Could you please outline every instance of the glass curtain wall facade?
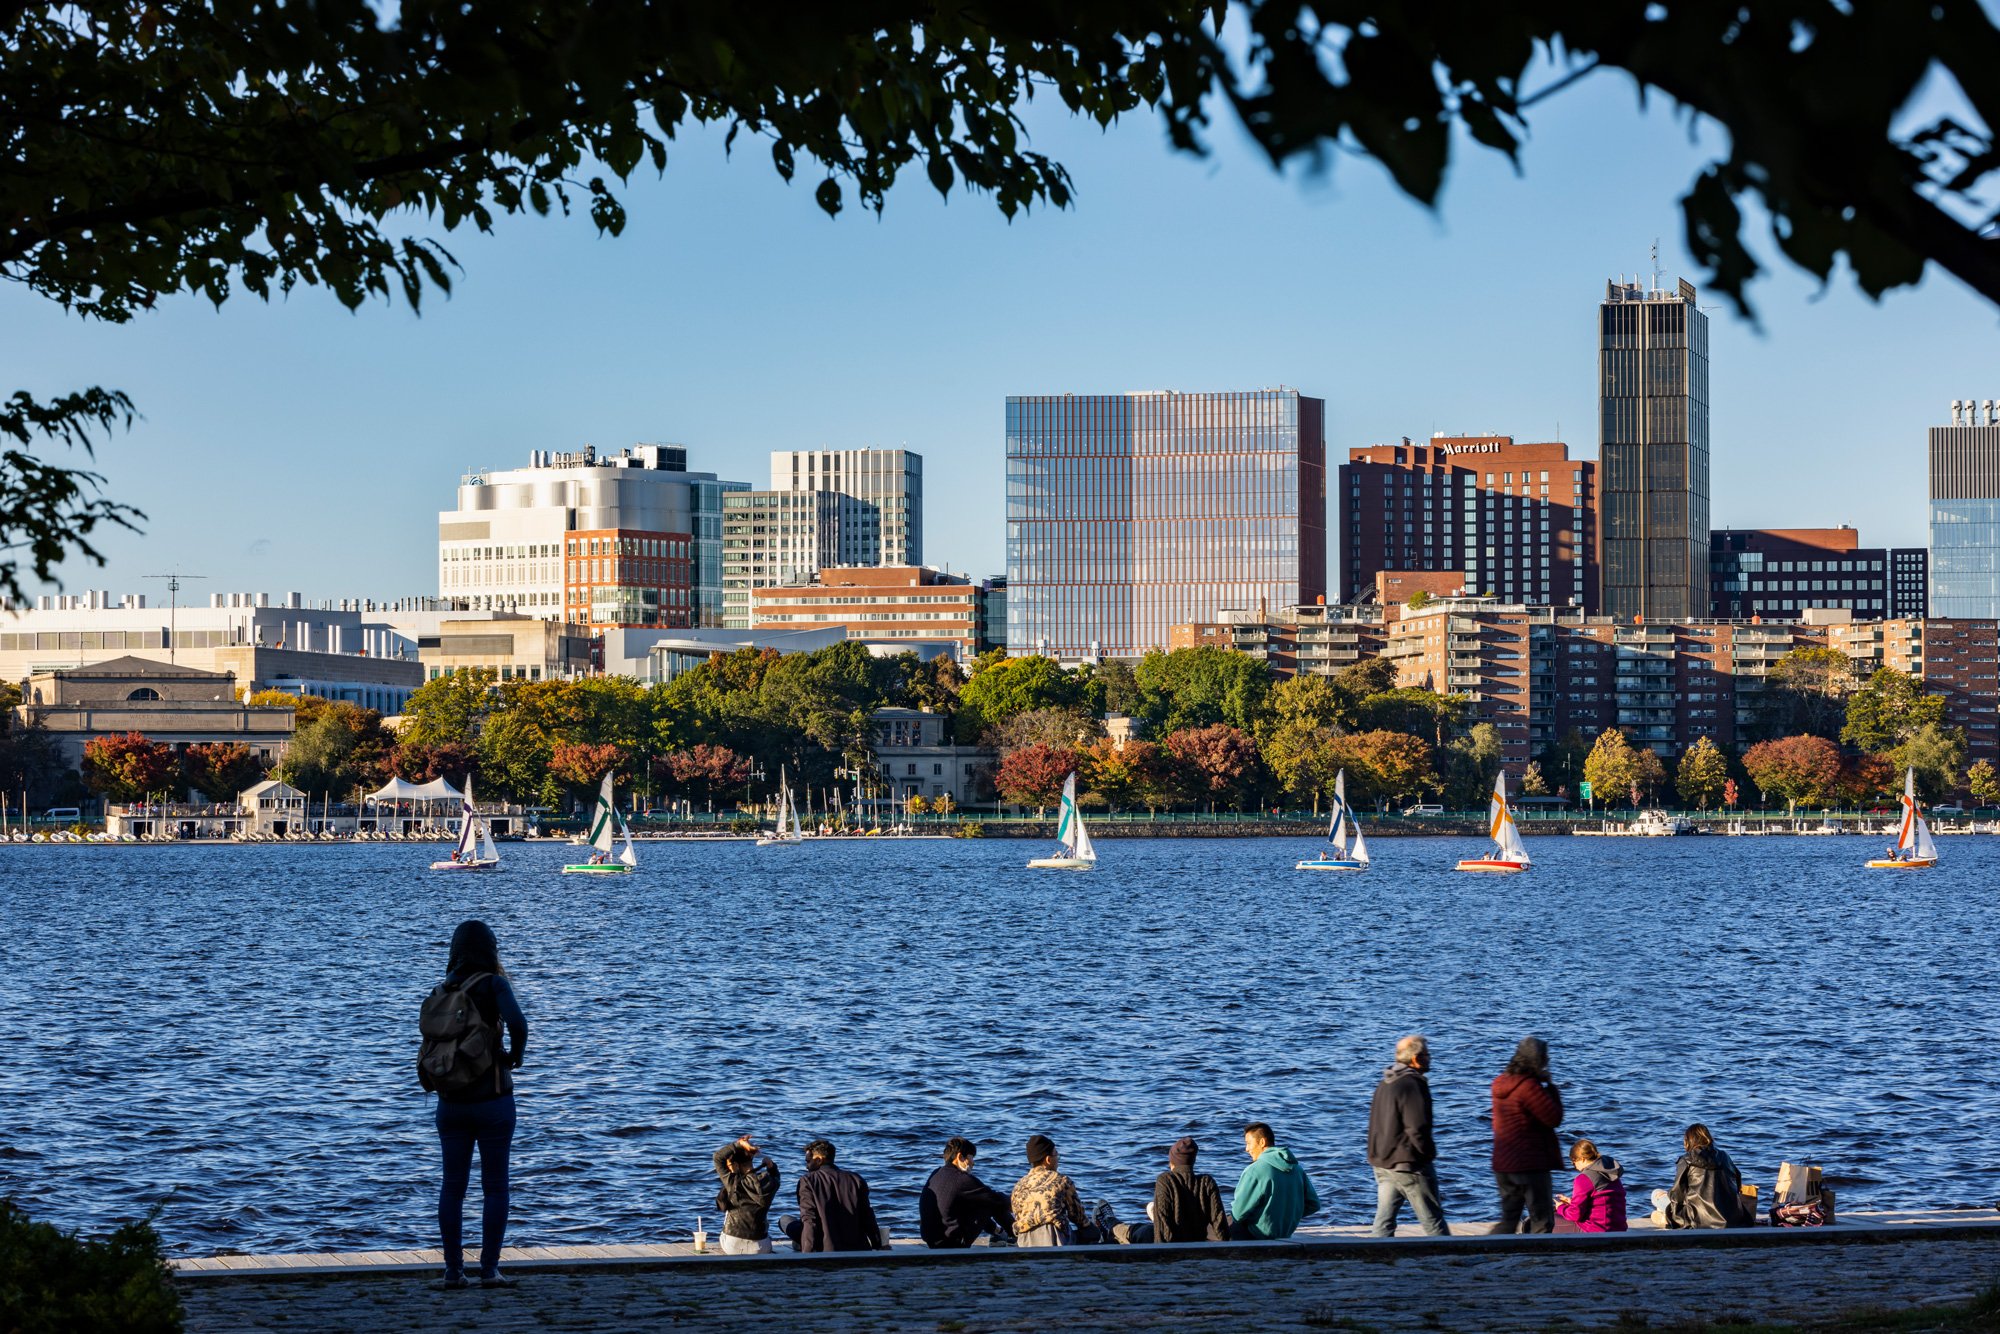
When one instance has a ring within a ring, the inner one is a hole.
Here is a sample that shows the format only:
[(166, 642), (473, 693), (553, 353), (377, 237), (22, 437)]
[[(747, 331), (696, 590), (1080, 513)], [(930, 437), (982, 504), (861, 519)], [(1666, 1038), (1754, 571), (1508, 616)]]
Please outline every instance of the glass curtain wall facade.
[(1952, 403), (1952, 424), (1928, 430), (1928, 477), (1930, 556), (1929, 615), (1942, 618), (2000, 618), (2000, 407), (1993, 401), (1958, 400)]
[(1604, 613), (1619, 619), (1697, 620), (1708, 611), (1710, 511), (1707, 318), (1696, 305), (1696, 289), (1683, 279), (1674, 292), (1611, 281), (1600, 309), (1600, 413), (1599, 520), (1601, 600)]
[(1025, 396), (1007, 399), (1007, 557), (1006, 646), (1013, 655), (1044, 653), (1068, 660), (1134, 655), (1166, 646), (1172, 624), (1220, 620), (1224, 612), (1263, 613), (1316, 601), (1325, 595), (1326, 559), (1324, 404), (1291, 389), (1233, 393)]

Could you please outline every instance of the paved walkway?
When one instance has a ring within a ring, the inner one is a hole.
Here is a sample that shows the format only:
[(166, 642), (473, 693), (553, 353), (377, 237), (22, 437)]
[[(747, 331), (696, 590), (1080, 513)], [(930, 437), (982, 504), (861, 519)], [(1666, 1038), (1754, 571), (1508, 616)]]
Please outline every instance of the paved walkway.
[(1942, 1218), (1862, 1216), (1819, 1232), (1637, 1233), (1616, 1237), (1400, 1239), (1383, 1243), (1335, 1236), (1293, 1244), (930, 1253), (917, 1247), (875, 1257), (657, 1258), (650, 1248), (564, 1248), (614, 1253), (514, 1259), (520, 1287), (503, 1292), (437, 1290), (434, 1260), (417, 1269), (373, 1254), (360, 1270), (336, 1264), (194, 1270), (185, 1261), (183, 1289), (194, 1334), (257, 1330), (452, 1331), (616, 1331), (684, 1325), (706, 1331), (816, 1330), (1015, 1334), (1060, 1327), (1066, 1331), (1349, 1330), (1541, 1331), (1695, 1319), (1791, 1319), (1874, 1306), (1903, 1307), (1963, 1299), (2000, 1280), (2000, 1222), (1964, 1214)]

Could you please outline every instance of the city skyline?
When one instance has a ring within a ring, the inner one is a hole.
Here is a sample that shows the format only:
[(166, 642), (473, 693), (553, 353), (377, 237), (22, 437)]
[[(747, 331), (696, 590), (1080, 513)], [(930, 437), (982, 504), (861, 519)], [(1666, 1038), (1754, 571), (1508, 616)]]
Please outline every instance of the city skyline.
[[(1644, 270), (1656, 235), (1663, 269), (1701, 279), (1678, 243), (1673, 188), (1697, 157), (1668, 115), (1632, 113), (1629, 96), (1605, 85), (1540, 121), (1523, 180), (1473, 156), (1458, 167), (1438, 219), (1395, 197), (1373, 166), (1345, 165), (1329, 187), (1276, 178), (1226, 136), (1213, 163), (1174, 159), (1137, 123), (1106, 136), (1035, 115), (1038, 142), (1072, 165), (1080, 205), (1005, 225), (979, 200), (896, 199), (880, 223), (855, 215), (831, 224), (752, 162), (722, 163), (714, 141), (690, 140), (665, 183), (635, 182), (627, 236), (599, 241), (580, 223), (522, 223), (493, 238), (453, 237), (465, 274), (421, 319), (377, 305), (350, 316), (322, 293), (299, 293), (282, 310), (239, 298), (217, 312), (183, 297), (129, 327), (84, 327), (17, 294), (7, 296), (0, 348), (38, 390), (104, 382), (133, 392), (145, 419), (99, 450), (112, 495), (149, 508), (148, 535), (100, 534), (110, 565), (64, 567), (65, 589), (139, 588), (141, 575), (182, 567), (227, 587), (302, 588), (311, 598), (424, 594), (434, 499), (468, 469), (501, 467), (533, 450), (680, 441), (702, 470), (757, 483), (773, 449), (909, 447), (930, 461), (931, 562), (978, 575), (1002, 569), (1002, 401), (1009, 394), (1295, 383), (1327, 398), (1330, 451), (1442, 431), (1568, 440), (1576, 457), (1596, 457), (1594, 304), (1607, 272)], [(1766, 332), (1712, 308), (1715, 527), (1857, 525), (1873, 544), (1923, 543), (1922, 442), (1950, 399), (1984, 393), (1991, 311), (1954, 283), (1934, 278), (1875, 307), (1837, 281), (1823, 294), (1781, 267), (1755, 290)], [(1062, 322), (1005, 299), (1039, 281), (1089, 297)], [(1194, 285), (1158, 281), (1189, 254), (1225, 261)], [(1283, 281), (1288, 300), (1246, 316), (1240, 293)], [(1795, 479), (1782, 498), (1755, 484), (1767, 465)], [(863, 321), (877, 331), (868, 341), (841, 334)], [(958, 259), (977, 237), (983, 263)], [(1869, 475), (1867, 509), (1851, 478)], [(1911, 467), (1883, 469), (1888, 449)]]

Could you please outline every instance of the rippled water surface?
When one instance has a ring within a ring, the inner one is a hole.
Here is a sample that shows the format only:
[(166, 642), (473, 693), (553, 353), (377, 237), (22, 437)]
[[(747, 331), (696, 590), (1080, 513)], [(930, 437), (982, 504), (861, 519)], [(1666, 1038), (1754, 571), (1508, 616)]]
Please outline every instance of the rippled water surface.
[(1095, 874), (1027, 873), (1021, 841), (846, 843), (795, 849), (651, 844), (636, 877), (583, 883), (554, 874), (564, 849), (506, 845), (507, 869), (486, 878), (427, 874), (431, 848), (0, 848), (0, 1189), (48, 1219), (95, 1230), (162, 1204), (160, 1227), (179, 1251), (363, 1249), (432, 1241), (436, 1142), (414, 1072), (416, 1007), (441, 972), (452, 926), (475, 915), (493, 924), (533, 1029), (520, 1085), (513, 1240), (528, 1244), (666, 1239), (711, 1212), (708, 1154), (746, 1130), (776, 1150), (789, 1187), (805, 1140), (826, 1134), (870, 1181), (891, 1227), (914, 1233), (916, 1193), (950, 1133), (978, 1141), (982, 1176), (1008, 1189), (1030, 1132), (1051, 1133), (1082, 1192), (1136, 1216), (1172, 1139), (1193, 1133), (1225, 1187), (1239, 1170), (1241, 1123), (1268, 1119), (1305, 1162), (1335, 1221), (1365, 1221), (1374, 1193), (1362, 1151), (1368, 1096), (1397, 1036), (1419, 1030), (1432, 1038), (1446, 1208), (1461, 1218), (1492, 1217), (1485, 1088), (1524, 1032), (1549, 1037), (1573, 1132), (1594, 1135), (1639, 1188), (1665, 1184), (1683, 1123), (1702, 1118), (1757, 1180), (1788, 1156), (1823, 1163), (1850, 1207), (1989, 1206), (1997, 1196), (1994, 915), (2000, 841), (1949, 839), (1933, 873), (1865, 873), (1862, 838), (1535, 839), (1536, 870), (1519, 879), (1451, 875), (1470, 840), (1379, 839), (1376, 870), (1359, 877), (1292, 873), (1305, 841), (1107, 840)]

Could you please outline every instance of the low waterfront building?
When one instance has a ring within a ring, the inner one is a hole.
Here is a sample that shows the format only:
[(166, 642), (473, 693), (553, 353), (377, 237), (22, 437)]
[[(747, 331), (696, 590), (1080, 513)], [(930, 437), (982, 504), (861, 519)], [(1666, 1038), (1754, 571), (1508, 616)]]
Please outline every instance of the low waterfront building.
[(79, 764), (85, 747), (93, 738), (137, 732), (179, 750), (196, 743), (240, 742), (265, 763), (277, 760), (295, 729), (295, 710), (287, 707), (254, 707), (243, 704), (235, 676), (128, 656), (93, 665), (32, 674), (22, 685), (22, 702), (15, 710), (21, 724), (43, 728), (56, 741), (67, 764)]
[(948, 794), (959, 807), (992, 800), (997, 753), (984, 747), (953, 744), (945, 735), (947, 720), (941, 715), (924, 710), (893, 708), (878, 710), (871, 718), (875, 756), (885, 796), (899, 807), (912, 796), (923, 796), (928, 803)]

